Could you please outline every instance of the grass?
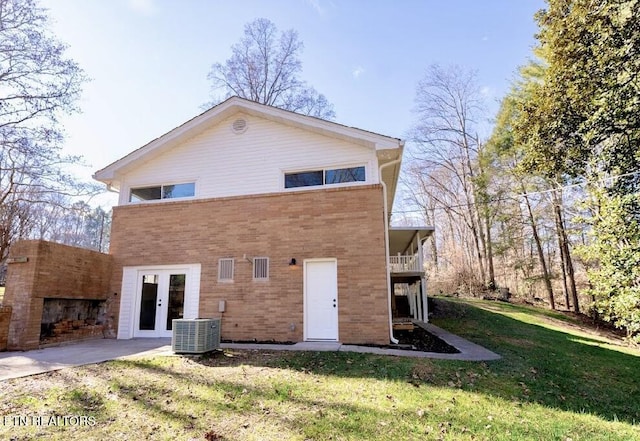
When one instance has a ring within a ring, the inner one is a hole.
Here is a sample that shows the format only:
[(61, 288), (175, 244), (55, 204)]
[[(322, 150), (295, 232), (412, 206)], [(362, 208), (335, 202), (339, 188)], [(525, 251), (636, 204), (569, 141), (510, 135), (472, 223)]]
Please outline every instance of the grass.
[[(0, 439), (38, 439), (263, 440), (413, 440), (640, 440), (640, 353), (594, 333), (584, 332), (579, 325), (564, 315), (522, 306), (486, 301), (439, 300), (448, 314), (434, 323), (504, 355), (499, 361), (483, 363), (387, 357), (350, 353), (231, 351), (204, 358), (162, 357), (114, 361), (4, 382), (0, 391)], [(64, 425), (44, 425), (52, 415), (77, 417)], [(25, 426), (16, 425), (15, 417), (31, 418)], [(93, 418), (81, 425), (80, 416)]]

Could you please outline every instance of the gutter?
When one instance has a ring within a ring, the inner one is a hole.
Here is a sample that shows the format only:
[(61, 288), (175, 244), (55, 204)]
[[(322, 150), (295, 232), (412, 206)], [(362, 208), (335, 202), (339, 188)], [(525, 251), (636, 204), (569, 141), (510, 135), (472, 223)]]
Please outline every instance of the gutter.
[(385, 240), (386, 276), (387, 280), (388, 300), (389, 330), (389, 334), (391, 343), (396, 344), (400, 341), (396, 339), (393, 334), (392, 309), (392, 294), (390, 270), (389, 259), (390, 261), (389, 250), (389, 222), (388, 209), (387, 190), (387, 186), (382, 177), (382, 172), (384, 168), (401, 163), (402, 157), (382, 165), (379, 168), (379, 178), (383, 188), (383, 207)]

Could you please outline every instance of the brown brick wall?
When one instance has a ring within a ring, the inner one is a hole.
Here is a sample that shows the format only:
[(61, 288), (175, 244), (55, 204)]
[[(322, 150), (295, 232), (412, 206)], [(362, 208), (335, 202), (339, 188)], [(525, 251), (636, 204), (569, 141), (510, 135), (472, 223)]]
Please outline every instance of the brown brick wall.
[(29, 261), (22, 263), (9, 263), (8, 269), (5, 294), (3, 303), (13, 309), (8, 339), (8, 350), (17, 349), (21, 350), (37, 348), (39, 344), (43, 298), (93, 299), (110, 300), (109, 287), (112, 271), (112, 256), (93, 251), (44, 241), (30, 240), (19, 242), (12, 247), (10, 258), (19, 258), (26, 257)]
[(7, 348), (9, 328), (11, 316), (12, 308), (7, 306), (0, 306), (0, 351), (5, 351)]
[[(339, 340), (345, 343), (388, 343), (388, 318), (385, 264), (382, 188), (378, 185), (369, 186), (284, 193), (279, 194), (125, 206), (115, 207), (111, 239), (111, 253), (114, 258), (114, 274), (112, 280), (112, 291), (120, 293), (123, 266), (187, 264), (198, 263), (202, 265), (199, 313), (201, 317), (219, 317), (218, 300), (226, 300), (226, 311), (222, 316), (222, 339), (249, 340), (301, 341), (303, 337), (303, 260), (314, 258), (338, 258)], [(270, 279), (265, 282), (252, 281), (252, 264), (243, 258), (270, 257)], [(233, 283), (222, 283), (217, 281), (218, 261), (222, 257), (234, 257), (235, 273)], [(118, 316), (118, 306), (114, 301), (110, 315)], [(298, 265), (294, 267), (288, 265), (291, 258), (296, 258)]]

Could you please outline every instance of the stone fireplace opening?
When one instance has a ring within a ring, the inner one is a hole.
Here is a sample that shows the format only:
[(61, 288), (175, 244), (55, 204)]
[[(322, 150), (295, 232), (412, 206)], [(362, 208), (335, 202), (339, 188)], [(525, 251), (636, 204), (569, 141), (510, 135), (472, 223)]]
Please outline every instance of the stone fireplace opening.
[(40, 345), (44, 345), (93, 338), (103, 338), (107, 313), (106, 300), (85, 299), (43, 298), (43, 305), (40, 338)]

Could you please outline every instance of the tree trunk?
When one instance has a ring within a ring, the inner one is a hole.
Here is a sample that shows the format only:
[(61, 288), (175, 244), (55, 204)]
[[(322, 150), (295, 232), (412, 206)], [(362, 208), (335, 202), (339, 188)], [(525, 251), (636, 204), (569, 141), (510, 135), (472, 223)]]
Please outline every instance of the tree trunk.
[(553, 193), (554, 209), (557, 233), (561, 254), (561, 260), (563, 268), (564, 279), (565, 287), (568, 281), (568, 289), (565, 288), (565, 296), (567, 300), (567, 306), (569, 306), (569, 294), (573, 302), (573, 306), (576, 313), (580, 312), (573, 266), (570, 253), (566, 231), (562, 214), (561, 199), (554, 191)]
[(491, 232), (491, 226), (488, 211), (488, 207), (485, 212), (486, 238), (487, 238), (486, 249), (487, 264), (489, 273), (488, 287), (491, 289), (496, 289), (495, 274), (494, 264), (493, 257), (493, 252)]
[(564, 254), (565, 258), (565, 264), (569, 286), (569, 291), (573, 300), (574, 312), (579, 314), (580, 309), (575, 280), (575, 274), (571, 257), (566, 230), (564, 227), (564, 222), (562, 218), (561, 212), (559, 221), (563, 227), (561, 233), (563, 237)]
[[(430, 239), (430, 244), (432, 256), (432, 260), (436, 274), (438, 271), (438, 250), (436, 238), (435, 231), (431, 234)], [(429, 209), (425, 210), (427, 221), (432, 227), (435, 223), (435, 209), (431, 209), (431, 217), (428, 216)]]
[(471, 160), (469, 154), (469, 149), (465, 147), (466, 161), (466, 166), (468, 170), (468, 174), (462, 174), (463, 189), (465, 194), (469, 225), (474, 241), (476, 255), (482, 283), (486, 285), (486, 273), (484, 265), (484, 261), (486, 257), (486, 247), (484, 234), (482, 226), (481, 217), (478, 208), (473, 182), (468, 181), (473, 178), (473, 172), (471, 166)]
[[(488, 201), (488, 196), (486, 186), (478, 186), (476, 181), (473, 179), (474, 173), (470, 156), (469, 157), (467, 148), (467, 165), (471, 179), (471, 188), (477, 221), (480, 232), (480, 236), (483, 250), (483, 254), (488, 272), (488, 279), (483, 280), (485, 286), (492, 290), (496, 288), (494, 263), (493, 260), (493, 250), (491, 236), (491, 224), (490, 207)], [(477, 133), (475, 139), (478, 151), (478, 157), (476, 161), (479, 173), (478, 177), (483, 177), (485, 174), (481, 157), (482, 145), (479, 141)], [(480, 193), (482, 194), (482, 198), (479, 197)], [(481, 204), (478, 199), (481, 199)]]
[(560, 252), (560, 265), (562, 277), (563, 292), (565, 299), (567, 310), (571, 310), (571, 306), (569, 296), (569, 292), (567, 282), (567, 278), (565, 266), (564, 249), (562, 242), (560, 231), (560, 227), (558, 226), (557, 217), (555, 217), (556, 229), (556, 234), (558, 241), (558, 248)]
[[(486, 281), (486, 274), (483, 262), (483, 255), (482, 250), (480, 246), (480, 242), (478, 229), (476, 224), (472, 218), (471, 221), (471, 230), (475, 246), (477, 261), (479, 266), (481, 279), (484, 284)], [(471, 213), (472, 217), (473, 215), (470, 208), (469, 209)]]
[(538, 256), (542, 270), (546, 289), (551, 309), (555, 311), (555, 300), (547, 266), (537, 227), (530, 203), (525, 190), (524, 185), (521, 184), (522, 193), (526, 204), (530, 223)]

